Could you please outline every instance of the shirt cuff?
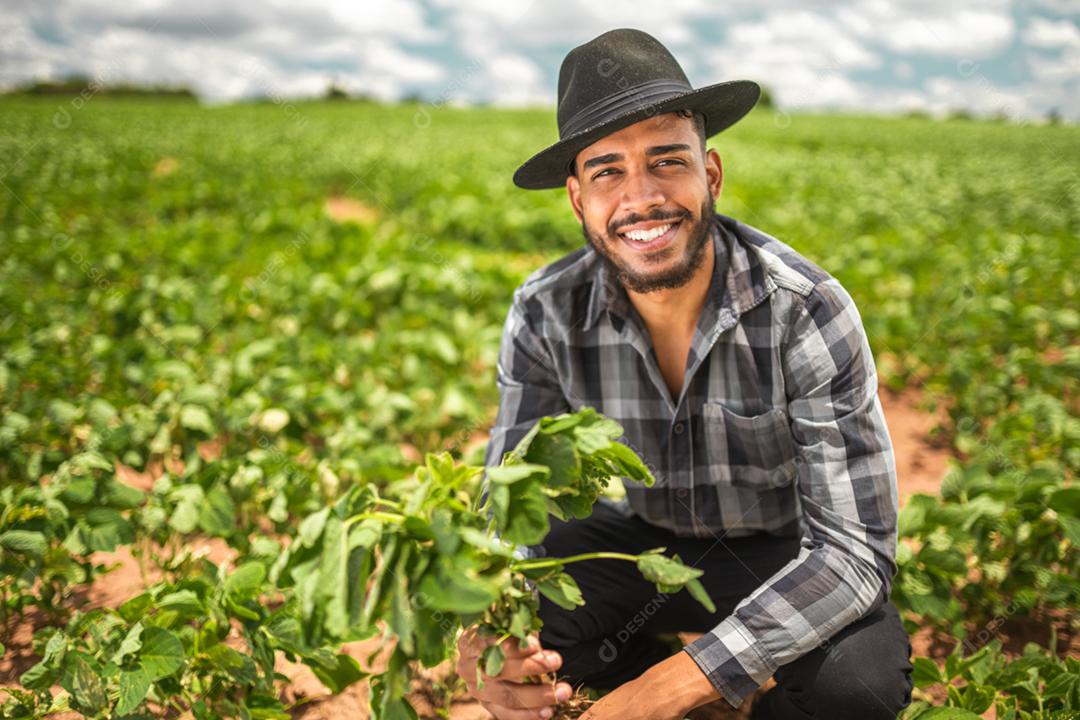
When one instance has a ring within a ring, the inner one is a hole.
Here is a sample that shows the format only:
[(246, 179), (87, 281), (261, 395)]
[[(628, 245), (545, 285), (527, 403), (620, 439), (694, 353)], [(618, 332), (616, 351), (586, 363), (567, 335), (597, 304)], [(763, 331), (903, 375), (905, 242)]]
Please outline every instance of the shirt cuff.
[(758, 649), (752, 635), (742, 622), (732, 614), (711, 631), (703, 635), (684, 648), (717, 690), (736, 709), (776, 671), (776, 665), (769, 656)]

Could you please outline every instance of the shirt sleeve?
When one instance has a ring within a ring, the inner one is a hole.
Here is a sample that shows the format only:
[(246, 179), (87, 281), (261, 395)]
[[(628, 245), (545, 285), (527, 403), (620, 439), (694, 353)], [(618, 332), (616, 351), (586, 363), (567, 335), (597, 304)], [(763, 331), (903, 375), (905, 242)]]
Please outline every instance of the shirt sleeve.
[(740, 603), (718, 626), (685, 648), (723, 697), (736, 707), (782, 665), (793, 661), (825, 643), (839, 630), (881, 606), (889, 596), (896, 569), (895, 557), (898, 502), (893, 448), (878, 396), (877, 377), (872, 355), (855, 302), (837, 280), (831, 278), (818, 284), (808, 296), (797, 300), (781, 350), (789, 416), (798, 469), (796, 488), (808, 534), (804, 536), (798, 555)]
[[(560, 414), (571, 410), (559, 383), (550, 354), (540, 332), (543, 314), (538, 302), (533, 308), (523, 299), (519, 288), (515, 293), (505, 322), (496, 369), (496, 381), (499, 393), (499, 405), (495, 421), (491, 428), (484, 463), (485, 468), (500, 465), (505, 452), (512, 450), (541, 417)], [(515, 552), (522, 557), (534, 555), (536, 550), (519, 545)], [(486, 497), (486, 477), (483, 490)]]

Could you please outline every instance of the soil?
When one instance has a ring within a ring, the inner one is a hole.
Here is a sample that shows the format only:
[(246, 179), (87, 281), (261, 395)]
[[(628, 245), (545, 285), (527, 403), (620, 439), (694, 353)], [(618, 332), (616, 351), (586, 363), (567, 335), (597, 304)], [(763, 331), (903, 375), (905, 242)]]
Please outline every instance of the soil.
[(339, 223), (346, 223), (367, 224), (375, 222), (379, 217), (379, 213), (374, 209), (354, 199), (341, 196), (329, 196), (324, 203), (324, 213), (333, 220)]
[(910, 387), (899, 393), (882, 387), (879, 395), (894, 448), (897, 470), (898, 487), (901, 506), (914, 493), (936, 494), (949, 465), (949, 461), (952, 456), (948, 442), (937, 429), (945, 426), (947, 419), (944, 409), (940, 407), (932, 414), (925, 409), (921, 393), (916, 389)]

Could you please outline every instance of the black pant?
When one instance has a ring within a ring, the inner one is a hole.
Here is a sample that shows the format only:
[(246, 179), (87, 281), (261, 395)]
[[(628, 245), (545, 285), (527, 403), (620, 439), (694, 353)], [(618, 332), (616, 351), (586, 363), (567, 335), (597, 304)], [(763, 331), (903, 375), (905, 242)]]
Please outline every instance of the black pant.
[[(737, 604), (799, 553), (799, 538), (760, 534), (746, 538), (682, 538), (635, 517), (626, 517), (608, 505), (600, 502), (589, 519), (562, 522), (552, 518), (552, 530), (543, 543), (544, 553), (555, 558), (602, 549), (636, 554), (659, 546), (705, 572), (701, 580), (718, 609), (712, 615), (685, 592), (667, 595), (642, 578), (633, 564), (620, 560), (596, 560), (571, 564), (566, 568), (580, 586), (586, 605), (569, 612), (542, 598), (540, 614), (544, 623), (540, 638), (544, 646), (561, 652), (564, 660), (560, 673), (571, 683), (608, 690), (632, 679), (682, 647), (657, 638), (658, 634), (709, 631), (732, 612)], [(840, 631), (820, 647), (775, 671), (777, 686), (756, 703), (753, 718), (783, 720), (817, 718), (870, 720), (892, 718), (911, 702), (911, 644), (891, 601)]]

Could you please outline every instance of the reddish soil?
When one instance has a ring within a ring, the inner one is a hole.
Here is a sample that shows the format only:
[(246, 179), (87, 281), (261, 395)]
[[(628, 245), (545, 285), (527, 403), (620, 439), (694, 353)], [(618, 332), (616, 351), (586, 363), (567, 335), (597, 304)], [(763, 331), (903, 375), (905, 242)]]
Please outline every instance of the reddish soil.
[(324, 213), (333, 220), (339, 223), (346, 223), (367, 224), (375, 222), (380, 214), (375, 210), (354, 199), (341, 196), (332, 196), (327, 198), (324, 204)]
[(940, 406), (935, 414), (931, 414), (924, 408), (921, 393), (916, 389), (910, 387), (899, 394), (883, 387), (879, 393), (896, 458), (898, 486), (901, 505), (914, 493), (936, 494), (948, 467), (948, 461), (952, 456), (948, 443), (933, 434), (935, 428), (944, 426), (947, 418)]

